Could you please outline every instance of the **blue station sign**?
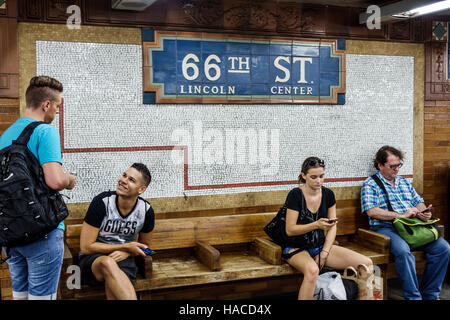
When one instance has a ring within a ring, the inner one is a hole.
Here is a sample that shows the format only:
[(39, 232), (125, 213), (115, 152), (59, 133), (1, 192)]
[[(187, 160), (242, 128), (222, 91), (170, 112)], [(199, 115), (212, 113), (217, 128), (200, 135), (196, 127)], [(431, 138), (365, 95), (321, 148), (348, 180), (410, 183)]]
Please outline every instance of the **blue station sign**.
[(202, 33), (193, 33), (166, 31), (156, 31), (152, 29), (143, 29), (144, 103), (252, 103), (345, 104), (345, 40), (296, 40), (272, 37), (252, 37)]

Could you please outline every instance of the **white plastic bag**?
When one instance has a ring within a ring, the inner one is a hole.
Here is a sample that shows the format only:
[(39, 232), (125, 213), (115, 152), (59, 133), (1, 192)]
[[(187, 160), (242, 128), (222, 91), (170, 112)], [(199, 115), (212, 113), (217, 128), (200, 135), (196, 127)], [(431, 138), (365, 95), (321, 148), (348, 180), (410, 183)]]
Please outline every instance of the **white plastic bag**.
[(341, 275), (337, 272), (331, 271), (333, 272), (327, 272), (319, 275), (317, 279), (314, 294), (314, 300), (347, 300), (346, 292), (342, 280)]

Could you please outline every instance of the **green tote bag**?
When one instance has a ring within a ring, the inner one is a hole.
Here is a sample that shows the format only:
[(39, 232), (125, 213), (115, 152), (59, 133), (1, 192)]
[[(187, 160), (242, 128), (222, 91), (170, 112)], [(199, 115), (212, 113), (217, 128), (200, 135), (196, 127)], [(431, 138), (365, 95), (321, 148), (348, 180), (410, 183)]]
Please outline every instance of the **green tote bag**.
[(440, 235), (439, 230), (434, 224), (441, 219), (436, 218), (432, 218), (427, 221), (423, 221), (420, 219), (415, 217), (413, 218), (394, 218), (393, 224), (401, 237), (409, 244), (410, 248), (414, 250), (416, 248), (425, 245), (438, 239)]

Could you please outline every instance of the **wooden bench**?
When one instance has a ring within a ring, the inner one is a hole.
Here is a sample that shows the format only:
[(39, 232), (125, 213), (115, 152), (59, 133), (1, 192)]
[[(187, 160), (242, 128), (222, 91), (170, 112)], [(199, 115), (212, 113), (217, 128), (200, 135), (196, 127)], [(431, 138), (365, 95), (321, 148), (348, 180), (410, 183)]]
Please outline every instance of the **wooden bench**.
[[(263, 231), (264, 226), (275, 216), (276, 212), (243, 214), (165, 219), (156, 219), (150, 247), (157, 252), (154, 256), (146, 278), (138, 278), (135, 287), (139, 299), (234, 299), (297, 292), (302, 276), (281, 258), (281, 248), (272, 242)], [(336, 210), (339, 219), (337, 240), (342, 245), (368, 256), (386, 272), (389, 259), (389, 239), (366, 230), (356, 230), (359, 218), (355, 208), (344, 208)], [(73, 263), (72, 256), (78, 255), (81, 224), (66, 226), (66, 252), (63, 269)], [(61, 299), (105, 298), (103, 288), (84, 287), (80, 290), (71, 290), (61, 287)], [(62, 272), (60, 284), (64, 285), (69, 275)]]
[[(227, 210), (196, 212), (194, 216), (183, 218), (169, 218), (165, 215), (161, 218), (156, 219), (150, 247), (158, 253), (146, 259), (135, 286), (138, 299), (241, 299), (298, 292), (302, 276), (281, 258), (281, 248), (270, 240), (262, 229), (274, 216), (277, 212), (257, 212), (251, 209), (240, 210), (234, 209)], [(384, 292), (386, 297), (388, 279), (397, 277), (393, 258), (389, 253), (390, 239), (386, 236), (358, 227), (367, 224), (366, 219), (355, 206), (355, 201), (343, 202), (336, 212), (339, 219), (336, 239), (340, 245), (351, 249), (370, 257), (380, 267), (384, 281)], [(81, 230), (81, 224), (66, 224), (64, 259), (60, 282), (58, 299), (105, 299), (104, 286), (96, 287), (83, 286), (80, 290), (67, 288), (67, 281), (71, 275), (66, 269), (76, 262), (79, 249), (79, 237)], [(6, 263), (0, 266), (2, 299), (11, 299), (11, 283)], [(423, 273), (425, 262), (423, 252), (415, 252), (418, 274)], [(271, 210), (279, 206), (271, 206)]]

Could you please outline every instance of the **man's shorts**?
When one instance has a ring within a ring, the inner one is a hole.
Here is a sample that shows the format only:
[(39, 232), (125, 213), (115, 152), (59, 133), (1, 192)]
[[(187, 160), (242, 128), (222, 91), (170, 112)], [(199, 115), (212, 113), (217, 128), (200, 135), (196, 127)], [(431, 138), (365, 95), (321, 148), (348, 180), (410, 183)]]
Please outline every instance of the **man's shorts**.
[(63, 259), (64, 250), (63, 233), (62, 229), (55, 229), (39, 240), (24, 246), (10, 248), (11, 257), (7, 261), (9, 267), (12, 283), (13, 297), (17, 299), (42, 300), (55, 300)]
[[(84, 255), (80, 254), (79, 259), (79, 264), (81, 272), (81, 284), (84, 285), (96, 286), (104, 284), (102, 282), (98, 281), (95, 277), (92, 271), (92, 265), (97, 258), (103, 256), (107, 256), (107, 254), (102, 254), (94, 253), (96, 254)], [(136, 283), (137, 265), (136, 267), (135, 257), (129, 257), (117, 263), (119, 267), (128, 277), (132, 283)]]

